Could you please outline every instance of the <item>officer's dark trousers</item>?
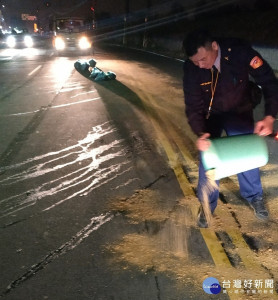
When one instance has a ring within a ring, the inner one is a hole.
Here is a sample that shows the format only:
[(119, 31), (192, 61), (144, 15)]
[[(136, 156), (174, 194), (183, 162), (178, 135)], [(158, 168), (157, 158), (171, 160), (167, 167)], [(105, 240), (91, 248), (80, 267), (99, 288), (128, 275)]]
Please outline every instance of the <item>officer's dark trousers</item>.
[[(211, 138), (220, 137), (224, 130), (228, 136), (244, 134), (249, 134), (253, 133), (254, 127), (253, 116), (249, 113), (240, 114), (235, 114), (226, 113), (221, 115), (211, 116), (207, 123), (207, 132), (211, 133)], [(237, 174), (240, 190), (240, 195), (250, 203), (253, 199), (262, 198), (263, 192), (260, 177), (260, 173), (258, 168), (248, 171)], [(217, 205), (219, 194), (219, 189), (213, 189), (209, 191), (206, 187), (208, 186), (208, 182), (200, 155), (199, 172), (199, 178), (197, 190), (197, 194), (198, 198), (201, 203), (203, 202), (205, 198), (208, 199), (209, 203), (212, 213), (213, 213)], [(219, 181), (216, 181), (216, 182), (219, 187)]]

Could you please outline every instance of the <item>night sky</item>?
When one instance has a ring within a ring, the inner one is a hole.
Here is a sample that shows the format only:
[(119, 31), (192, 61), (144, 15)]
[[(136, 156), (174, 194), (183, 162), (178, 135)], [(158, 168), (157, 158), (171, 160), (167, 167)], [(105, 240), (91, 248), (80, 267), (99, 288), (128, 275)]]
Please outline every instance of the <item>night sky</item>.
[[(7, 25), (16, 26), (20, 26), (22, 22), (21, 19), (21, 14), (28, 14), (37, 16), (41, 23), (46, 23), (47, 19), (52, 15), (69, 16), (82, 16), (86, 18), (92, 17), (92, 12), (90, 8), (92, 5), (95, 9), (95, 15), (101, 16), (104, 15), (107, 17), (112, 16), (125, 16), (127, 5), (128, 2), (129, 13), (146, 10), (148, 6), (157, 8), (158, 12), (160, 8), (165, 11), (165, 7), (171, 8), (174, 4), (179, 5), (185, 9), (193, 3), (197, 4), (197, 0), (174, 0), (170, 1), (164, 0), (0, 0), (1, 4), (5, 4), (5, 8), (1, 9)], [(235, 3), (252, 7), (256, 0), (234, 0)], [(225, 0), (206, 0), (205, 3), (219, 3)], [(47, 1), (51, 4), (49, 7), (45, 6)], [(271, 1), (277, 5), (276, 0), (268, 0)]]
[[(179, 1), (155, 0), (88, 0), (36, 0), (0, 0), (5, 4), (5, 8), (1, 10), (7, 25), (16, 26), (21, 26), (21, 15), (24, 14), (34, 15), (43, 20), (52, 15), (77, 16), (90, 17), (91, 12), (90, 8), (92, 5), (95, 9), (95, 13), (99, 15), (104, 14), (114, 16), (124, 15), (126, 11), (126, 3), (129, 2), (129, 11), (131, 12), (146, 9), (148, 5), (153, 6), (162, 5), (169, 2), (169, 7), (174, 2), (179, 2)], [(195, 0), (180, 1), (182, 2), (190, 3)], [(50, 3), (49, 7), (46, 6), (46, 2)]]

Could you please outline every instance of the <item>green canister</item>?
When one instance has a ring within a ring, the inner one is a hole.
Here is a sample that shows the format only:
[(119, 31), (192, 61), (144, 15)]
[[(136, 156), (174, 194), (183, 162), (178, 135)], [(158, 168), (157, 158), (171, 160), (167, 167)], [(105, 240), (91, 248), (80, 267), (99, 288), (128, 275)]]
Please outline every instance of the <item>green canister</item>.
[(214, 170), (215, 180), (223, 178), (266, 165), (268, 161), (268, 150), (265, 139), (263, 137), (253, 134), (241, 135), (211, 139), (211, 144), (208, 150), (201, 152), (201, 155), (205, 171)]

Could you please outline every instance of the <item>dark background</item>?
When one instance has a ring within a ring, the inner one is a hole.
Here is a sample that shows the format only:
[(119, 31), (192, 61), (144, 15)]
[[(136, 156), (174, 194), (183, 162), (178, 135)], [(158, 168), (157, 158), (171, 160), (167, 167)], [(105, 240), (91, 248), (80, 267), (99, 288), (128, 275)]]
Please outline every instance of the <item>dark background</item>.
[[(278, 6), (277, 1), (271, 0), (243, 0), (239, 1), (235, 0), (228, 1), (206, 0), (195, 1), (191, 0), (160, 1), (154, 0), (117, 0), (113, 1), (103, 0), (77, 1), (79, 0), (42, 0), (36, 1), (26, 0), (22, 1), (12, 0), (0, 0), (1, 6), (1, 12), (3, 17), (1, 22), (3, 28), (9, 26), (30, 27), (30, 21), (21, 21), (21, 14), (27, 14), (36, 16), (41, 33), (45, 33), (49, 31), (49, 20), (54, 16), (82, 16), (86, 19), (88, 23), (95, 23), (95, 36), (110, 33), (105, 39), (110, 40), (115, 37), (115, 33), (117, 30), (117, 37), (122, 34), (123, 28), (132, 28), (132, 35), (141, 36), (147, 32), (149, 40), (154, 36), (180, 38), (190, 30), (199, 26), (208, 28), (217, 35), (243, 37), (254, 43), (259, 43), (269, 45), (276, 46), (278, 42), (277, 31), (278, 23), (277, 14)], [(129, 43), (134, 44), (134, 43), (131, 38)], [(142, 44), (137, 40), (137, 44)]]

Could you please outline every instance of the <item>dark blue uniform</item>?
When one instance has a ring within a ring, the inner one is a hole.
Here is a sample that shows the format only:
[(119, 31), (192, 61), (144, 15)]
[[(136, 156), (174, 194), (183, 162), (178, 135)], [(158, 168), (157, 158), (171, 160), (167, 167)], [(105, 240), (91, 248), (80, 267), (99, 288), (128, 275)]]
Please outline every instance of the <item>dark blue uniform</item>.
[[(189, 60), (185, 61), (184, 66), (184, 78), (183, 82), (186, 108), (186, 114), (190, 125), (194, 133), (199, 136), (206, 132), (210, 133), (212, 138), (221, 136), (222, 132), (225, 131), (227, 135), (235, 135), (253, 133), (254, 125), (251, 97), (251, 92), (249, 86), (249, 75), (254, 79), (257, 84), (261, 86), (263, 92), (265, 104), (265, 115), (270, 115), (275, 118), (278, 112), (278, 82), (271, 68), (258, 52), (253, 49), (249, 44), (241, 40), (235, 39), (225, 39), (217, 41), (221, 52), (221, 68), (215, 90), (214, 98), (212, 103), (210, 117), (206, 119), (212, 93), (211, 89), (212, 77), (211, 70), (202, 69), (195, 65)], [(259, 171), (258, 169), (249, 171), (238, 174), (241, 195), (249, 202), (255, 199), (262, 197), (262, 190)], [(201, 187), (206, 183), (206, 178), (202, 163), (200, 160), (199, 173), (198, 196), (200, 201), (202, 201)], [(212, 213), (216, 207), (218, 196), (218, 191), (214, 191), (209, 197)], [(213, 76), (215, 81), (216, 75)]]

